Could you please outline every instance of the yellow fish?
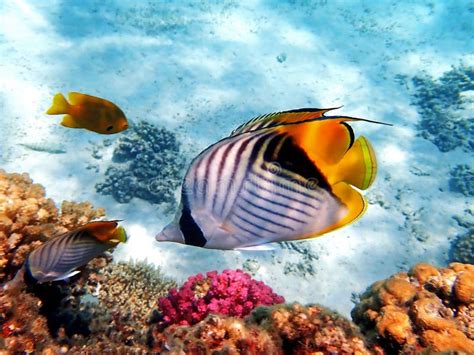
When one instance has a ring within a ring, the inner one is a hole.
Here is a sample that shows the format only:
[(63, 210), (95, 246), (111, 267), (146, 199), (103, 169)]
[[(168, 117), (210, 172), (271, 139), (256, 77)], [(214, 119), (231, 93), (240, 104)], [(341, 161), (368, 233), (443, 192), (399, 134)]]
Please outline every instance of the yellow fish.
[(159, 241), (170, 241), (212, 249), (265, 249), (264, 244), (281, 241), (290, 241), (312, 238), (342, 227), (360, 218), (366, 209), (367, 203), (360, 191), (368, 188), (374, 181), (377, 169), (375, 154), (369, 141), (363, 136), (356, 137), (348, 122), (353, 121), (378, 122), (344, 116), (324, 116), (329, 109), (299, 109), (260, 116), (235, 129), (230, 136), (212, 145), (194, 159), (184, 179), (180, 209), (174, 221), (167, 226), (155, 237)]
[(53, 99), (53, 103), (46, 113), (52, 115), (65, 114), (60, 125), (71, 128), (82, 128), (102, 134), (113, 134), (121, 132), (128, 128), (128, 122), (122, 110), (112, 102), (101, 98), (75, 92), (70, 92), (68, 96), (69, 103), (61, 93), (56, 94)]

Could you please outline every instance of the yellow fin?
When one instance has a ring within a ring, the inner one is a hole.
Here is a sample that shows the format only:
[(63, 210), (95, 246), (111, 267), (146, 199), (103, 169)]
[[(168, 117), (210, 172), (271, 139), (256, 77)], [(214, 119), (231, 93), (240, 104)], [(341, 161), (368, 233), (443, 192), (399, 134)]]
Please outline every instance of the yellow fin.
[(98, 240), (104, 242), (109, 241), (110, 239), (126, 240), (126, 236), (124, 234), (124, 230), (121, 226), (117, 228), (118, 224), (117, 221), (94, 221), (96, 222), (91, 222), (81, 227), (82, 230), (86, 230), (94, 237)]
[(375, 154), (369, 141), (361, 135), (354, 143), (337, 165), (334, 174), (331, 178), (333, 184), (338, 182), (343, 181), (363, 190), (367, 189), (372, 184), (375, 179), (377, 171), (377, 164)]
[(298, 145), (305, 150), (316, 163), (320, 163), (321, 158), (326, 164), (333, 165), (340, 161), (349, 148), (352, 143), (354, 135), (351, 127), (342, 120), (319, 120), (315, 121), (304, 122), (296, 125), (282, 126), (276, 129), (285, 132), (293, 138)]
[(63, 95), (59, 93), (54, 96), (52, 106), (47, 110), (46, 114), (54, 115), (68, 113), (69, 107), (70, 106)]
[(332, 191), (341, 201), (348, 209), (347, 215), (335, 224), (329, 227), (329, 229), (323, 232), (337, 229), (353, 222), (362, 216), (366, 210), (367, 206), (367, 202), (361, 193), (346, 183), (340, 182), (333, 187)]
[(79, 126), (73, 118), (73, 117), (69, 115), (65, 115), (62, 120), (61, 122), (61, 126), (62, 125), (69, 128), (83, 128)]

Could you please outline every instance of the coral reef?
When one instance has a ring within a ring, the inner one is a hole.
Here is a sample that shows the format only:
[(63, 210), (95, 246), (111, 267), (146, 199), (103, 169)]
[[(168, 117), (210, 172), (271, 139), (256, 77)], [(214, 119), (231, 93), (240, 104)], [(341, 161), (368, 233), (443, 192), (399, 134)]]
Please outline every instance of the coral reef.
[(79, 203), (64, 201), (59, 212), (53, 201), (45, 197), (44, 188), (38, 184), (34, 184), (27, 174), (9, 174), (0, 169), (0, 282), (4, 282), (12, 278), (24, 262), (26, 256), (35, 248), (39, 246), (47, 239), (58, 234), (66, 232), (105, 214), (103, 209), (94, 209), (90, 203)]
[(264, 330), (255, 326), (249, 326), (242, 319), (218, 315), (209, 315), (207, 318), (192, 326), (183, 326), (173, 325), (169, 327), (163, 332), (153, 332), (153, 344), (152, 349), (154, 353), (167, 354), (261, 354), (282, 354), (281, 348), (277, 342)]
[(256, 307), (260, 305), (271, 305), (284, 302), (284, 298), (274, 293), (270, 287), (259, 281), (252, 279), (250, 275), (240, 270), (224, 270), (220, 275), (216, 271), (208, 272), (205, 277), (201, 274), (191, 277), (178, 289), (172, 288), (167, 297), (162, 297), (158, 299), (159, 324), (162, 329), (172, 324), (191, 325), (203, 320), (209, 313), (227, 315), (241, 318), (247, 315)]
[(0, 344), (0, 349), (6, 349), (10, 354), (19, 353), (31, 353), (38, 351), (49, 349), (55, 351), (52, 353), (58, 353), (59, 348), (50, 335), (47, 324), (47, 319), (39, 314), (39, 310), (42, 304), (40, 300), (32, 295), (23, 292), (19, 294), (11, 295), (0, 289), (0, 325), (1, 329)]
[(278, 339), (285, 354), (335, 353), (342, 354), (370, 354), (363, 337), (356, 326), (351, 322), (338, 314), (318, 305), (309, 305), (304, 307), (296, 303), (291, 305), (279, 305), (272, 307), (259, 307), (247, 319), (248, 324), (255, 324), (267, 330), (274, 339)]
[(114, 339), (119, 340), (124, 344), (144, 344), (146, 340), (146, 330), (144, 326), (147, 322), (149, 316), (156, 305), (156, 298), (166, 295), (172, 287), (177, 286), (174, 281), (163, 276), (160, 270), (144, 262), (120, 262), (110, 264), (89, 278), (88, 282), (91, 293), (96, 294), (101, 307), (105, 308), (110, 316), (110, 320), (107, 327), (113, 331), (113, 329), (120, 329), (120, 334), (114, 334)]
[(452, 351), (474, 352), (474, 265), (469, 264), (453, 263), (447, 268), (438, 269), (428, 264), (422, 264), (415, 265), (408, 273), (402, 272), (394, 275), (388, 279), (376, 282), (360, 297), (361, 301), (352, 311), (352, 318), (361, 328), (373, 342), (378, 343), (386, 352), (400, 351), (404, 353), (413, 353), (428, 350), (437, 352)]
[(325, 353), (352, 354), (370, 354), (363, 337), (359, 333), (355, 325), (341, 316), (320, 306), (314, 305), (304, 307), (298, 304), (291, 305), (279, 305), (272, 307), (258, 307), (243, 321), (237, 318), (218, 315), (210, 315), (202, 321), (192, 326), (184, 326), (172, 325), (163, 332), (153, 332), (153, 351), (163, 353), (179, 354), (184, 353), (261, 354), (302, 354)]
[(105, 195), (111, 195), (120, 203), (127, 203), (134, 197), (140, 198), (156, 204), (166, 203), (175, 205), (175, 198), (174, 193), (181, 183), (184, 172), (185, 160), (180, 149), (180, 144), (177, 140), (175, 134), (163, 128), (158, 128), (147, 122), (141, 122), (130, 128), (125, 135), (119, 139), (113, 153), (113, 164), (107, 169), (104, 182), (96, 184), (96, 190)]
[(474, 196), (474, 170), (470, 166), (466, 165), (456, 165), (450, 172), (451, 177), (449, 181), (449, 187), (451, 191), (461, 193), (466, 196), (470, 196), (470, 197)]
[(414, 96), (414, 104), (416, 105), (421, 116), (421, 121), (418, 128), (422, 137), (431, 141), (443, 152), (449, 151), (459, 147), (470, 153), (474, 148), (474, 118), (472, 115), (472, 110), (466, 109), (462, 105), (469, 105), (469, 97), (465, 94), (474, 88), (474, 67), (460, 66), (445, 73), (437, 80), (427, 76), (422, 77), (418, 76), (413, 78), (413, 82), (417, 91)]
[(460, 235), (451, 243), (451, 247), (449, 252), (450, 256), (450, 260), (454, 262), (459, 262), (463, 263), (474, 264), (474, 228), (472, 228), (464, 234)]

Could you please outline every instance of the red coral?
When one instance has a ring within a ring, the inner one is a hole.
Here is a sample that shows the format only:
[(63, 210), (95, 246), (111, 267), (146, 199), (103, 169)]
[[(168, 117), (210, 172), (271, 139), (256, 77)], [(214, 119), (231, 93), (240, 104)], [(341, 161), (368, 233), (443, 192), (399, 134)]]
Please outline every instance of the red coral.
[(171, 289), (167, 297), (161, 297), (158, 301), (158, 308), (161, 315), (160, 325), (164, 328), (172, 324), (187, 325), (193, 325), (204, 319), (209, 314), (219, 314), (242, 318), (247, 315), (256, 307), (260, 305), (270, 305), (284, 303), (284, 298), (274, 293), (270, 287), (259, 281), (252, 279), (250, 275), (240, 270), (225, 270), (220, 274), (216, 271), (208, 272), (205, 277), (201, 274), (189, 277), (179, 290), (175, 288)]

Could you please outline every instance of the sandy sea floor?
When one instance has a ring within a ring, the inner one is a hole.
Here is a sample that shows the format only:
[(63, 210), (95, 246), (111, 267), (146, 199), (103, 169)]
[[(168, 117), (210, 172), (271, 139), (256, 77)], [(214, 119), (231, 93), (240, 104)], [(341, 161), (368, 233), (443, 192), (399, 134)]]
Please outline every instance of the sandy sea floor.
[[(164, 273), (182, 280), (194, 273), (218, 269), (247, 267), (289, 301), (324, 304), (348, 315), (352, 306), (351, 295), (361, 292), (373, 282), (421, 261), (442, 265), (447, 264), (450, 241), (464, 230), (453, 217), (473, 223), (474, 199), (449, 190), (449, 171), (457, 164), (472, 164), (472, 153), (460, 148), (443, 153), (434, 144), (418, 135), (419, 113), (412, 103), (415, 90), (410, 79), (424, 73), (436, 79), (453, 66), (474, 65), (473, 30), (474, 9), (469, 1), (435, 2), (425, 1), (226, 1), (169, 3), (120, 1), (84, 1), (80, 2), (7, 0), (0, 3), (0, 141), (0, 167), (10, 172), (28, 172), (36, 182), (45, 186), (48, 196), (56, 200), (90, 201), (96, 206), (105, 207), (109, 218), (123, 219), (131, 240), (116, 251), (116, 259), (145, 259), (160, 266)], [(87, 131), (67, 129), (58, 125), (59, 118), (44, 115), (54, 93), (77, 91), (108, 98), (119, 105), (132, 121), (145, 120), (175, 131), (188, 158), (227, 134), (236, 126), (258, 114), (303, 107), (333, 107), (344, 105), (337, 113), (391, 123), (393, 127), (361, 123), (352, 124), (356, 134), (362, 134), (371, 140), (379, 159), (379, 176), (367, 195), (370, 205), (365, 216), (353, 225), (320, 238), (265, 252), (214, 251), (154, 241), (154, 236), (173, 217), (158, 206), (136, 199), (127, 204), (119, 204), (112, 197), (98, 194), (93, 186), (102, 179), (113, 152), (105, 147), (100, 160), (92, 158), (92, 147), (107, 138), (114, 140), (120, 136), (105, 137)], [(472, 101), (461, 108), (472, 115)]]

